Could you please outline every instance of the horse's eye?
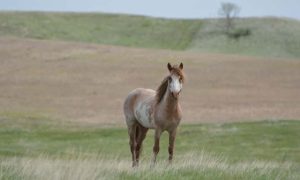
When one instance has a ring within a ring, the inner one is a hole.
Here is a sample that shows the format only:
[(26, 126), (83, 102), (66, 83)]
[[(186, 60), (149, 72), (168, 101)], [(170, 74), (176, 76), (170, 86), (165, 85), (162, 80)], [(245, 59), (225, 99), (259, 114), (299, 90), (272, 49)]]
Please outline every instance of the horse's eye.
[(169, 76), (169, 81), (172, 82), (172, 78), (170, 77)]

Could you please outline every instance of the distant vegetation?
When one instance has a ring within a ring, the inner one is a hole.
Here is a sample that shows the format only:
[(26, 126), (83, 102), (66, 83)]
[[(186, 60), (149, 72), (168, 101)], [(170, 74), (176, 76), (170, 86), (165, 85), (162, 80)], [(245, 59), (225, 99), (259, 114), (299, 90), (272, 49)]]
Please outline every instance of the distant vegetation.
[(247, 28), (238, 28), (240, 29), (235, 29), (227, 33), (227, 34), (229, 38), (234, 38), (232, 39), (238, 40), (243, 37), (250, 36), (251, 34), (251, 30)]
[(221, 6), (219, 10), (219, 13), (222, 18), (224, 28), (224, 32), (228, 34), (228, 33), (234, 29), (234, 21), (237, 17), (238, 13), (239, 13), (240, 9), (236, 4), (228, 2), (224, 3), (225, 2), (221, 3)]
[(300, 22), (296, 20), (275, 18), (248, 18), (236, 19), (235, 24), (236, 30), (232, 32), (233, 36), (239, 38), (229, 38), (220, 31), (218, 18), (214, 20), (204, 19), (185, 20), (154, 18), (139, 16), (119, 15), (95, 13), (53, 13), (31, 12), (0, 12), (0, 36), (9, 36), (30, 38), (75, 41), (117, 45), (136, 47), (182, 50), (191, 50), (195, 51), (237, 54), (272, 57), (300, 58)]
[(246, 29), (242, 31), (249, 29), (250, 35), (245, 36), (237, 40), (233, 38), (229, 38), (215, 27), (219, 25), (219, 20), (208, 20), (204, 22), (203, 26), (204, 28), (200, 29), (197, 36), (189, 48), (193, 50), (207, 52), (225, 53), (249, 55), (257, 56), (272, 57), (279, 57), (300, 58), (300, 52), (299, 50), (300, 46), (300, 22), (295, 20), (272, 18), (250, 18), (246, 19), (236, 19), (236, 29)]

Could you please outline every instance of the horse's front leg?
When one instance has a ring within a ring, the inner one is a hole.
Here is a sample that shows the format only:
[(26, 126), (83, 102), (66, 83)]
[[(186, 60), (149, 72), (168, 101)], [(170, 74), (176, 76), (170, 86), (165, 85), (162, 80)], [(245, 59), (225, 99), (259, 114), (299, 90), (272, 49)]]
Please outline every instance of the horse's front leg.
[(162, 130), (157, 128), (156, 130), (155, 128), (155, 131), (154, 142), (155, 140), (153, 148), (153, 153), (152, 166), (154, 166), (156, 162), (156, 158), (159, 151), (159, 144), (160, 138), (162, 131)]
[(172, 163), (173, 155), (174, 146), (176, 135), (176, 127), (174, 130), (170, 131), (169, 132), (169, 145), (168, 149), (169, 155), (169, 163)]

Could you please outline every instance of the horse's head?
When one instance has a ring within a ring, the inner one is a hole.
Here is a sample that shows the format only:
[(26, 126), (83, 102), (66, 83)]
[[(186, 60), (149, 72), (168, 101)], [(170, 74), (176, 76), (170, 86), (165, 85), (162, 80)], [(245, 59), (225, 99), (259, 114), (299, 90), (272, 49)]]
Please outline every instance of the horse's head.
[(184, 81), (183, 67), (183, 63), (180, 63), (180, 65), (174, 65), (172, 66), (169, 62), (167, 66), (170, 73), (170, 74), (168, 78), (168, 86), (169, 90), (173, 96), (174, 98), (178, 98), (179, 95), (182, 89)]

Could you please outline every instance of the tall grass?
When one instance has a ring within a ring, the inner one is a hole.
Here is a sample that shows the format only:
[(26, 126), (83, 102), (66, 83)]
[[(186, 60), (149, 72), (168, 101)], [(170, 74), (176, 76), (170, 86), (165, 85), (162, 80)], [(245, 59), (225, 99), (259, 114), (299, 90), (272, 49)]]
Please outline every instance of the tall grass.
[(150, 160), (152, 155), (153, 137), (153, 131), (149, 132), (145, 141), (140, 166), (135, 169), (131, 169), (131, 158), (126, 127), (107, 127), (85, 126), (81, 124), (62, 122), (40, 114), (20, 113), (0, 113), (0, 179), (173, 179), (177, 178), (184, 179), (285, 179), (300, 179), (300, 146), (299, 135), (300, 121), (268, 121), (241, 123), (184, 125), (180, 126), (176, 142), (174, 162), (171, 166), (167, 164), (167, 138), (165, 133), (161, 139), (161, 148), (158, 158), (158, 163), (154, 168), (150, 168)]
[(201, 154), (189, 153), (182, 156), (171, 165), (169, 165), (163, 161), (159, 161), (156, 166), (151, 168), (149, 165), (150, 163), (144, 160), (138, 168), (130, 168), (130, 161), (125, 158), (114, 158), (110, 159), (103, 157), (88, 158), (79, 156), (75, 158), (68, 159), (48, 158), (50, 157), (41, 156), (37, 158), (7, 158), (0, 162), (0, 179), (55, 179), (68, 179), (72, 180), (79, 179), (149, 179), (173, 179), (184, 178), (193, 179), (197, 178), (214, 179), (218, 178), (227, 179), (294, 179), (300, 177), (299, 174), (293, 174), (289, 171), (294, 165), (290, 163), (281, 163), (269, 161), (244, 161), (237, 163), (230, 163), (224, 158), (216, 156), (211, 156), (210, 154), (202, 152)]

